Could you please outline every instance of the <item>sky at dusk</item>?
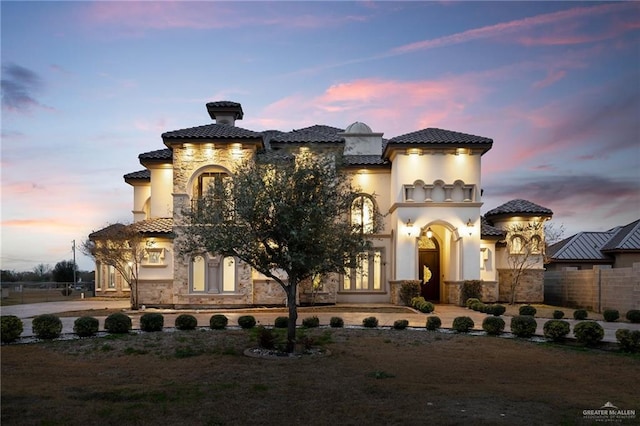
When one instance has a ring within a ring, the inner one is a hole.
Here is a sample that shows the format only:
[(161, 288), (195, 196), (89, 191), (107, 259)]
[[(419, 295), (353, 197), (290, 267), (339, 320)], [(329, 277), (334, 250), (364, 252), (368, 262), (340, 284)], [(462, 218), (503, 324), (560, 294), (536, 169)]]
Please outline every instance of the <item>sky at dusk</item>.
[[(272, 129), (287, 131), (320, 123), (342, 128), (360, 120), (389, 138), (431, 126), (493, 138), (493, 149), (483, 156), (483, 213), (514, 198), (524, 198), (554, 210), (553, 222), (564, 226), (566, 237), (580, 231), (605, 230), (640, 219), (640, 2), (611, 3), (583, 2), (214, 2), (1, 2), (2, 117), (1, 132), (1, 268), (19, 271), (72, 258), (72, 239), (79, 245), (91, 232), (114, 222), (132, 222), (133, 191), (122, 175), (142, 169), (137, 154), (165, 148), (160, 137), (162, 132), (212, 123), (204, 103), (222, 100), (241, 102), (245, 116), (235, 125), (257, 131)], [(80, 270), (93, 270), (91, 260), (77, 253)]]

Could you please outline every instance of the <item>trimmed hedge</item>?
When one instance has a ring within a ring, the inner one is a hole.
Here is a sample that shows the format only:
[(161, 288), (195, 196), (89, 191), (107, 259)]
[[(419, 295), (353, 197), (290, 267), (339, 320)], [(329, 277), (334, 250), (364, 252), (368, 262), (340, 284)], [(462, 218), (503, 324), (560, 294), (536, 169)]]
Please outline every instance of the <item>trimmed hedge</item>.
[(61, 333), (62, 329), (62, 323), (59, 317), (51, 314), (44, 314), (35, 317), (32, 322), (33, 331), (36, 337), (43, 339), (51, 339), (59, 337)]
[(400, 300), (403, 304), (407, 306), (411, 306), (412, 300), (414, 298), (420, 296), (420, 280), (407, 280), (402, 282), (400, 289), (399, 296)]
[(583, 320), (587, 319), (588, 315), (588, 312), (584, 309), (578, 309), (573, 312), (573, 316), (575, 320)]
[(99, 322), (96, 318), (89, 316), (78, 317), (74, 322), (74, 326), (73, 329), (76, 334), (81, 337), (89, 337), (94, 335), (98, 332), (99, 328)]
[(595, 346), (603, 339), (604, 335), (604, 330), (601, 325), (594, 321), (584, 321), (575, 325), (574, 330), (574, 335), (577, 341), (587, 346)]
[(432, 331), (434, 331), (440, 328), (442, 324), (441, 319), (437, 316), (430, 316), (427, 318), (426, 325), (426, 329)]
[(618, 310), (612, 309), (607, 309), (603, 311), (603, 316), (605, 321), (608, 322), (614, 322), (620, 318), (620, 315)]
[(564, 312), (560, 310), (554, 310), (552, 315), (554, 319), (558, 320), (564, 318)]
[(376, 328), (378, 325), (378, 320), (376, 317), (372, 316), (371, 316), (363, 319), (362, 323), (364, 327), (369, 328)]
[(344, 322), (342, 318), (340, 317), (331, 317), (330, 320), (330, 324), (329, 322), (330, 327), (335, 328), (340, 328), (344, 327)]
[(519, 308), (519, 315), (524, 316), (522, 315), (535, 316), (537, 312), (536, 308), (530, 305), (524, 305)]
[(622, 350), (626, 352), (635, 353), (640, 352), (640, 330), (618, 329), (615, 335), (619, 345)]
[(400, 320), (398, 320), (394, 321), (393, 328), (397, 330), (404, 330), (409, 324), (408, 320), (402, 319)]
[(211, 329), (218, 330), (224, 329), (226, 328), (228, 323), (228, 318), (224, 315), (220, 314), (216, 314), (211, 317), (209, 322), (210, 326)]
[(195, 316), (188, 314), (181, 314), (176, 318), (175, 323), (175, 327), (179, 330), (194, 330), (197, 326), (197, 320)]
[(632, 323), (640, 323), (640, 310), (634, 310), (629, 310), (626, 314), (626, 319)]
[(537, 323), (533, 316), (527, 315), (522, 315), (518, 316), (514, 316), (511, 320), (510, 327), (512, 333), (518, 337), (528, 338), (534, 335), (537, 327)]
[(0, 336), (2, 342), (7, 343), (12, 342), (18, 339), (23, 331), (23, 323), (21, 319), (16, 316), (12, 315), (2, 315), (0, 318), (0, 327), (1, 331)]
[(238, 324), (241, 328), (245, 329), (249, 329), (253, 328), (256, 324), (256, 320), (254, 316), (250, 315), (243, 315), (245, 316), (240, 316), (238, 319)]
[(455, 317), (452, 326), (452, 328), (457, 331), (463, 333), (468, 332), (475, 326), (474, 321), (470, 317), (466, 316)]
[(553, 340), (554, 341), (563, 341), (570, 331), (570, 327), (569, 322), (555, 319), (546, 322), (543, 327), (543, 332), (545, 337)]
[(411, 306), (416, 309), (424, 313), (430, 313), (434, 311), (435, 307), (432, 303), (425, 300), (424, 297), (420, 296), (418, 297), (414, 297), (411, 301)]
[(115, 334), (126, 334), (131, 330), (132, 326), (132, 322), (130, 317), (122, 313), (115, 313), (108, 316), (105, 320), (105, 330), (110, 333)]
[(482, 323), (482, 327), (485, 332), (490, 335), (498, 335), (502, 333), (505, 327), (505, 322), (503, 319), (496, 316), (489, 316), (484, 319)]
[(308, 328), (315, 328), (319, 327), (320, 323), (319, 317), (315, 316), (310, 316), (312, 317), (307, 317), (302, 320), (302, 326)]
[(288, 326), (289, 318), (286, 316), (278, 316), (280, 317), (276, 317), (274, 321), (274, 327), (277, 328), (287, 328)]
[(162, 331), (164, 324), (164, 318), (162, 314), (158, 313), (144, 313), (140, 318), (140, 330), (147, 332), (155, 332)]
[(476, 303), (480, 303), (480, 300), (477, 298), (467, 298), (465, 304), (467, 308), (471, 308), (472, 305)]

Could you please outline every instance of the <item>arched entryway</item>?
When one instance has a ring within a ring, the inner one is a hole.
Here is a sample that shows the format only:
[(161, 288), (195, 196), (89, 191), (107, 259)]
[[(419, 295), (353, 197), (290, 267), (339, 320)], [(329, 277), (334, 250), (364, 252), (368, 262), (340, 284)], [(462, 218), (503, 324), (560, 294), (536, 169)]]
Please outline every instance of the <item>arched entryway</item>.
[(425, 234), (420, 236), (418, 240), (419, 254), (418, 258), (419, 276), (421, 283), (421, 295), (427, 300), (438, 302), (440, 301), (440, 248), (437, 240), (433, 237), (429, 237)]

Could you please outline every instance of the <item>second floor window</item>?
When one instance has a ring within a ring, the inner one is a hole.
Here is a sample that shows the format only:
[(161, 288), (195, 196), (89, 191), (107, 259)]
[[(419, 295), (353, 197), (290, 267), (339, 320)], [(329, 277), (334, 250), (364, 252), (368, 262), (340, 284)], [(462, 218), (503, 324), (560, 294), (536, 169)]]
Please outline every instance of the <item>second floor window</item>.
[(351, 209), (351, 221), (352, 225), (360, 227), (363, 233), (367, 234), (373, 232), (374, 228), (374, 204), (372, 199), (366, 195), (360, 195), (352, 202)]

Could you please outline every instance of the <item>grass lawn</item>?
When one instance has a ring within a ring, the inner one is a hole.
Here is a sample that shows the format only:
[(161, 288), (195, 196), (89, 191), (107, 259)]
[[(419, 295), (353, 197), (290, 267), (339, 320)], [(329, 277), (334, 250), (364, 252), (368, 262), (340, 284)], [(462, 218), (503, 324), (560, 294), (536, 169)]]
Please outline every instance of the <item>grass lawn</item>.
[(307, 331), (308, 336), (323, 342), (330, 356), (293, 359), (259, 359), (243, 356), (244, 349), (255, 346), (255, 332), (244, 330), (211, 330), (177, 331), (1, 346), (2, 425), (320, 425), (499, 425), (592, 424), (584, 419), (583, 411), (597, 409), (609, 401), (621, 409), (636, 410), (639, 418), (622, 424), (637, 424), (640, 420), (637, 380), (640, 375), (640, 357), (593, 349), (536, 343), (514, 339), (429, 332), (424, 330), (338, 329), (319, 328)]

